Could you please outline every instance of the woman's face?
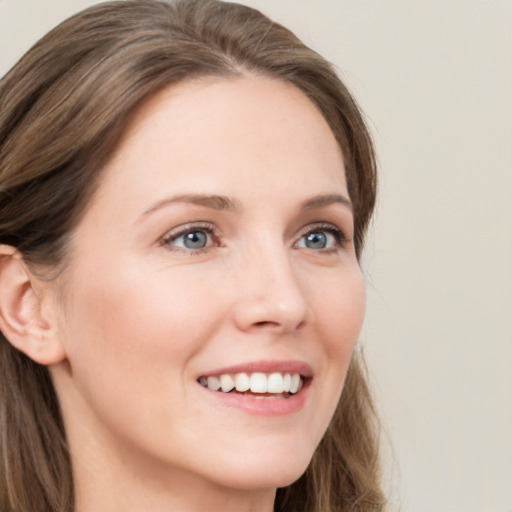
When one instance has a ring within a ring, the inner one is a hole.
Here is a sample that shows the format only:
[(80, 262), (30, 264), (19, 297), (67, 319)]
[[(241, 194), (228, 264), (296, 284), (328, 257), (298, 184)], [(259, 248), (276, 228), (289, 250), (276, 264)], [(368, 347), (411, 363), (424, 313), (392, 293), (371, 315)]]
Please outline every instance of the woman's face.
[(57, 282), (60, 299), (55, 301), (58, 321), (58, 336), (65, 349), (67, 360), (51, 369), (63, 411), (74, 461), (86, 461), (91, 471), (116, 470), (180, 482), (180, 477), (240, 489), (265, 489), (289, 484), (303, 473), (334, 412), (363, 319), (365, 299), (364, 284), (353, 246), (353, 220), (340, 150), (325, 120), (305, 95), (291, 85), (269, 79), (245, 77), (231, 80), (213, 79), (181, 84), (160, 92), (139, 109), (117, 151), (104, 170), (104, 178), (72, 238), (69, 265)]

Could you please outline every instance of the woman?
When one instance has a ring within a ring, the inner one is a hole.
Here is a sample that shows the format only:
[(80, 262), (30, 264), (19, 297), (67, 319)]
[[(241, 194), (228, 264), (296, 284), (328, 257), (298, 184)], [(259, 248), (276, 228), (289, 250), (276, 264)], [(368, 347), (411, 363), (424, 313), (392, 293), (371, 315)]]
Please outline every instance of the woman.
[(7, 511), (192, 510), (322, 511), (383, 510), (384, 500), (379, 487), (376, 434), (371, 403), (358, 355), (353, 353), (364, 315), (364, 286), (358, 261), (375, 199), (375, 169), (371, 142), (356, 104), (328, 64), (285, 29), (248, 7), (212, 1), (145, 1), (101, 3), (69, 19), (37, 43), (0, 83), (0, 277), (2, 482), (0, 506)]

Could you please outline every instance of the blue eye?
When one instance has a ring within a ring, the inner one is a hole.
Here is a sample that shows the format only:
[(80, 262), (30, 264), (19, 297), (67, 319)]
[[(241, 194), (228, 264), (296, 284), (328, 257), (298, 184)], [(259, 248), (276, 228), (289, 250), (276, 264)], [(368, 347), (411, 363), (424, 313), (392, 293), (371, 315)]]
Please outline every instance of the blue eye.
[(321, 227), (309, 231), (302, 236), (296, 244), (296, 247), (301, 248), (305, 248), (315, 250), (325, 250), (334, 249), (342, 245), (344, 240), (343, 232), (333, 226), (327, 226), (325, 227)]
[(322, 232), (312, 232), (305, 236), (305, 246), (311, 249), (322, 249), (326, 248), (328, 242), (328, 238), (326, 233)]
[(162, 241), (163, 245), (171, 249), (188, 249), (192, 251), (200, 251), (208, 248), (214, 244), (213, 235), (214, 237), (213, 229), (208, 226), (192, 226), (181, 230), (177, 233), (169, 233)]
[(176, 244), (177, 240), (181, 240), (184, 247), (192, 249), (198, 249), (206, 247), (208, 242), (208, 235), (201, 231), (194, 231), (178, 237), (174, 240)]

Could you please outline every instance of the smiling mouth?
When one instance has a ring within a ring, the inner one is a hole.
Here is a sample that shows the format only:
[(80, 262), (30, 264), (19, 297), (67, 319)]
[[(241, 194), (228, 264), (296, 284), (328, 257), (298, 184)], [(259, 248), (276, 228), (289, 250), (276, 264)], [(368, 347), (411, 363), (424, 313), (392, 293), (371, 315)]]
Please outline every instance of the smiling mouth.
[(200, 385), (213, 391), (224, 393), (236, 393), (257, 398), (287, 398), (297, 393), (302, 387), (304, 383), (304, 377), (297, 373), (281, 373), (279, 372), (267, 373), (258, 372), (250, 373), (241, 372), (233, 374), (228, 373), (214, 376), (201, 376), (198, 380)]

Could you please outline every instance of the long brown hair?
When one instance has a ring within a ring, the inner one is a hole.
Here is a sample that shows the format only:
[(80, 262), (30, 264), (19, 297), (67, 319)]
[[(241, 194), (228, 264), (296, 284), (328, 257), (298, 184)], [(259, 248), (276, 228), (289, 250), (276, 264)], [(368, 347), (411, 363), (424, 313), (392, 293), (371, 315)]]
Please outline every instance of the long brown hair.
[[(15, 246), (29, 266), (57, 270), (66, 264), (67, 243), (99, 181), (103, 165), (116, 147), (131, 114), (141, 101), (165, 87), (191, 78), (211, 76), (234, 77), (249, 72), (289, 82), (307, 94), (327, 120), (343, 152), (349, 194), (354, 206), (356, 252), (359, 256), (375, 202), (375, 160), (371, 140), (357, 105), (328, 62), (306, 46), (289, 31), (250, 7), (211, 0), (179, 0), (169, 3), (151, 0), (100, 3), (70, 18), (41, 39), (0, 82), (0, 243)], [(0, 334), (0, 508), (8, 512), (72, 512), (74, 506), (72, 470), (59, 406), (48, 370), (16, 350)], [(353, 357), (342, 396), (332, 421), (305, 474), (292, 485), (278, 490), (274, 510), (294, 512), (383, 511), (385, 501), (379, 485), (378, 444), (376, 421), (363, 367), (357, 354)]]

